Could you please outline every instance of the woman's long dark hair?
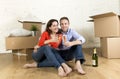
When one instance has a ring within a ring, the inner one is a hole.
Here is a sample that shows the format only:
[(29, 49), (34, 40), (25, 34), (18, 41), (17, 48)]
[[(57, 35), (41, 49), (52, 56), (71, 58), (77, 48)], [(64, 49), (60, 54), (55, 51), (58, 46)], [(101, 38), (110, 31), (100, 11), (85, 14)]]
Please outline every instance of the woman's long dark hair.
[[(52, 20), (49, 20), (47, 24), (45, 32), (46, 30), (50, 36), (51, 33), (53, 32), (49, 29), (49, 26), (50, 28), (53, 22), (57, 22), (58, 24), (58, 20), (54, 19), (50, 19)], [(59, 32), (59, 31), (58, 30), (58, 32)]]

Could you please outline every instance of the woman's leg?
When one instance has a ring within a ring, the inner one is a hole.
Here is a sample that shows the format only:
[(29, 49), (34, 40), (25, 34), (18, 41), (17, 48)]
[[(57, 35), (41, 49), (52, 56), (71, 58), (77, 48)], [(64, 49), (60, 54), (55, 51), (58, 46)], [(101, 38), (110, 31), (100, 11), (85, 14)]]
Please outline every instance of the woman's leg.
[(45, 56), (43, 52), (40, 51), (44, 49), (41, 47), (36, 51), (38, 52), (33, 52), (32, 54), (32, 58), (36, 61), (32, 63), (28, 63), (23, 66), (25, 68), (36, 68), (39, 62), (43, 61), (45, 58)]
[[(49, 60), (49, 62), (52, 62), (55, 67), (58, 68), (60, 66), (60, 63), (57, 60), (52, 50), (52, 51), (50, 46), (47, 46), (47, 45), (43, 46), (42, 47), (38, 48), (38, 51), (37, 52), (33, 52), (32, 55), (33, 58), (38, 64), (41, 63), (41, 61), (43, 60), (43, 57), (44, 59), (46, 58), (47, 60)], [(46, 57), (44, 58), (44, 57)], [(46, 66), (47, 66), (47, 65)]]
[(64, 69), (67, 75), (68, 74), (73, 70), (65, 63), (65, 60), (61, 57), (59, 53), (56, 49), (52, 48), (53, 51), (57, 59), (60, 63)]
[(35, 62), (31, 63), (28, 63), (23, 66), (25, 68), (37, 68), (37, 63)]
[(43, 51), (44, 49), (44, 47), (41, 47), (37, 49), (37, 52), (33, 52), (32, 54), (32, 58), (37, 62), (39, 63), (40, 62), (44, 60), (45, 58), (46, 60), (46, 57)]
[(54, 63), (50, 61), (47, 59), (46, 59), (42, 61), (37, 64), (37, 67), (54, 67)]
[[(57, 52), (53, 51), (51, 47), (46, 45), (41, 47), (43, 48), (42, 49), (38, 49), (38, 52), (36, 52), (40, 54), (37, 55), (33, 54), (34, 61), (35, 60), (38, 62), (37, 67), (42, 67), (40, 66), (44, 67), (43, 66), (47, 67), (52, 66), (56, 67), (58, 70), (58, 74), (61, 76), (66, 76), (66, 74), (63, 69), (61, 65), (57, 59), (54, 53), (55, 53)], [(46, 58), (46, 59), (41, 62), (39, 62), (40, 60), (39, 56), (42, 57), (39, 55), (43, 54), (42, 55), (44, 54)], [(36, 58), (35, 59), (35, 57), (36, 57)]]

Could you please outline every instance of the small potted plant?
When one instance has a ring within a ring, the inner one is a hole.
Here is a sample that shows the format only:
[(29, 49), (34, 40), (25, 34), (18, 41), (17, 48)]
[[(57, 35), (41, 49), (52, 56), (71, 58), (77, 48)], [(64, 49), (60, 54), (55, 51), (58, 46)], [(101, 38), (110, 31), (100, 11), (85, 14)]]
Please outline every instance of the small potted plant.
[(38, 32), (38, 29), (36, 25), (33, 25), (31, 26), (32, 36), (36, 36), (37, 30)]

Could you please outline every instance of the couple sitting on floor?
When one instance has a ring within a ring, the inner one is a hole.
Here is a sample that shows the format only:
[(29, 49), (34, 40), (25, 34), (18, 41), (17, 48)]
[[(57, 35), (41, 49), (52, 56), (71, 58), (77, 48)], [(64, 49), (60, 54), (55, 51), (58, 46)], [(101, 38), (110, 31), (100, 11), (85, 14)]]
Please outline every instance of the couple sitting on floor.
[(75, 61), (75, 65), (74, 67), (77, 71), (79, 73), (84, 75), (85, 73), (85, 72), (82, 67), (81, 64), (85, 61), (84, 56), (82, 52), (82, 45), (85, 41), (84, 37), (79, 34), (74, 30), (70, 28), (69, 27), (70, 23), (68, 18), (67, 17), (63, 17), (60, 19), (60, 23), (61, 29), (58, 28), (59, 23), (58, 22), (56, 19), (52, 19), (48, 21), (46, 28), (46, 29), (42, 34), (40, 39), (38, 43), (39, 44), (34, 47), (34, 52), (33, 50), (32, 56), (35, 61), (34, 63), (30, 64), (25, 64), (24, 66), (25, 68), (38, 67), (56, 67), (58, 70), (58, 75), (63, 76), (67, 76), (72, 70), (72, 68), (67, 65), (65, 61), (69, 61), (73, 59), (74, 57)]

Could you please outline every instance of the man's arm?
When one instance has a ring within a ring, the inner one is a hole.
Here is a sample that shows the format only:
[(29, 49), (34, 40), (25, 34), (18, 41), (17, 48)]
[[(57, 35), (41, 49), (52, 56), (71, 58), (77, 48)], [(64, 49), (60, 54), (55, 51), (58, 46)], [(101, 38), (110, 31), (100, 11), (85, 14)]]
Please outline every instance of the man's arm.
[[(78, 43), (82, 44), (85, 43), (86, 39), (85, 41), (85, 38), (74, 30), (72, 30), (72, 35), (78, 45)], [(73, 40), (73, 42), (74, 42), (74, 41)]]
[(68, 47), (76, 45), (79, 45), (83, 43), (79, 40), (75, 40), (77, 41), (67, 42), (65, 42), (64, 45)]
[(74, 39), (73, 41), (65, 42), (64, 45), (68, 47), (71, 46), (75, 45), (79, 45), (85, 43), (85, 38), (79, 34), (74, 30), (72, 28), (71, 32), (72, 36)]

